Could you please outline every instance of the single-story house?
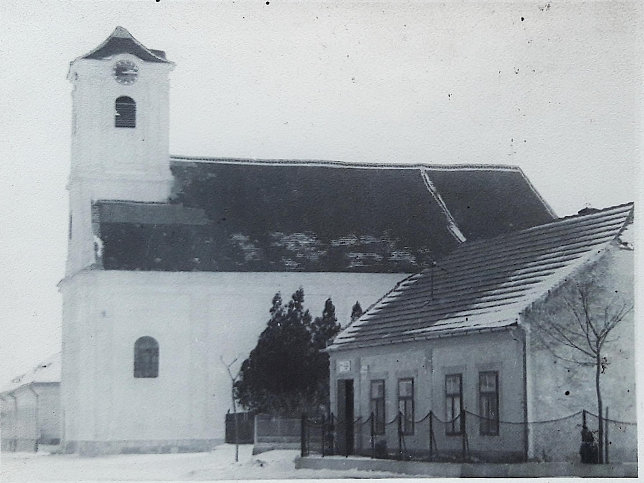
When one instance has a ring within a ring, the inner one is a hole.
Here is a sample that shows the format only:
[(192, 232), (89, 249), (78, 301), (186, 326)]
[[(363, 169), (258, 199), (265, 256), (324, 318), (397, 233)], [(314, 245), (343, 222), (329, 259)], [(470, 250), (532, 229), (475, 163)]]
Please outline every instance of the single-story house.
[(603, 399), (603, 416), (609, 409), (606, 440), (612, 462), (637, 460), (633, 310), (633, 245), (628, 240), (632, 232), (633, 208), (632, 203), (600, 210), (586, 209), (579, 214), (485, 240), (467, 241), (427, 269), (403, 281), (339, 334), (327, 350), (330, 355), (331, 403), (337, 423), (337, 439), (341, 452), (371, 452), (371, 434), (379, 451), (397, 452), (400, 447), (407, 455), (426, 455), (429, 450), (445, 458), (466, 453), (469, 458), (502, 461), (525, 460), (578, 461), (583, 418), (597, 441), (598, 420), (594, 362), (586, 358), (589, 351), (586, 339), (579, 343), (579, 350), (556, 339), (559, 334), (578, 344), (573, 333), (585, 320), (584, 309), (596, 327), (619, 318), (602, 349), (600, 381)]

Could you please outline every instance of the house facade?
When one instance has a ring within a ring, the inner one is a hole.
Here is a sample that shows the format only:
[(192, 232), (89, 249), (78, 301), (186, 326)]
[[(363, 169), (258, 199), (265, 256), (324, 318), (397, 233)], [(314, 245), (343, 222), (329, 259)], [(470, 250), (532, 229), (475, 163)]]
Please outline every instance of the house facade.
[(40, 445), (58, 445), (61, 438), (60, 378), (61, 370), (61, 360), (60, 353), (49, 358), (37, 366), (31, 371), (15, 378), (0, 391), (0, 428), (1, 450), (7, 452), (19, 451), (24, 452), (37, 451)]
[(302, 286), (308, 307), (315, 316), (330, 296), (340, 317), (347, 319), (356, 300), (365, 308), (378, 301), (390, 287), (467, 241), (492, 236), (550, 221), (556, 217), (519, 168), (499, 165), (443, 166), (421, 164), (385, 165), (316, 161), (243, 159), (173, 156), (169, 154), (169, 75), (174, 67), (162, 51), (147, 48), (119, 26), (102, 45), (71, 62), (68, 78), (72, 84), (73, 117), (68, 256), (65, 278), (59, 284), (63, 299), (63, 334), (61, 402), (64, 411), (63, 449), (84, 454), (207, 450), (224, 439), (224, 418), (231, 405), (230, 381), (224, 363), (246, 358), (265, 325), (272, 296), (279, 291), (286, 297)]
[(371, 450), (371, 416), (374, 420), (375, 443), (394, 453), (402, 449), (407, 455), (427, 457), (431, 450), (435, 458), (467, 457), (492, 461), (578, 461), (584, 410), (588, 427), (595, 432), (598, 427), (594, 366), (582, 366), (574, 362), (582, 355), (566, 345), (553, 346), (545, 336), (551, 320), (563, 321), (573, 329), (578, 322), (571, 308), (577, 288), (592, 281), (593, 320), (624, 310), (623, 318), (611, 333), (602, 353), (605, 359), (600, 378), (604, 405), (602, 412), (609, 408), (607, 441), (611, 458), (616, 461), (637, 461), (635, 390), (633, 293), (633, 246), (627, 240), (631, 235), (632, 204), (559, 220), (487, 240), (466, 242), (429, 269), (406, 279), (360, 318), (338, 335), (330, 348), (331, 405), (338, 420), (339, 450), (368, 454)]

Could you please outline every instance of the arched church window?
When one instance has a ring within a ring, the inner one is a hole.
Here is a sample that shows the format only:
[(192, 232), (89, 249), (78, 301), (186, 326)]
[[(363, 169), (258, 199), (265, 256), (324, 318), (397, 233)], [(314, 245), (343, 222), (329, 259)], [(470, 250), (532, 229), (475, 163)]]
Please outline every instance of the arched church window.
[(153, 337), (145, 336), (136, 340), (134, 347), (134, 378), (154, 378), (158, 377), (159, 357), (159, 346), (157, 341)]
[(123, 96), (116, 99), (115, 104), (115, 127), (132, 128), (136, 128), (136, 103), (131, 97)]

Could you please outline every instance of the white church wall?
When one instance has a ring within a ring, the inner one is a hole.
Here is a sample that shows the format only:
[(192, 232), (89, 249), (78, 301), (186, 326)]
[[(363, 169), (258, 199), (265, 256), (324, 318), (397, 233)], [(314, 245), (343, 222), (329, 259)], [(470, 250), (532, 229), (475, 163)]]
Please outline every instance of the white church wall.
[[(65, 413), (65, 439), (68, 450), (78, 450), (82, 452), (161, 451), (176, 449), (208, 449), (212, 443), (223, 440), (225, 413), (231, 409), (231, 384), (221, 358), (228, 363), (237, 358), (236, 369), (253, 348), (268, 319), (272, 297), (280, 290), (285, 303), (299, 286), (304, 288), (306, 306), (314, 317), (320, 315), (327, 297), (332, 297), (339, 321), (346, 325), (353, 305), (358, 299), (365, 310), (407, 274), (285, 273), (137, 272), (88, 270), (77, 274), (61, 284), (64, 300), (65, 328), (63, 335), (63, 402)], [(142, 336), (153, 336), (159, 343), (159, 376), (155, 378), (133, 378), (134, 341)]]

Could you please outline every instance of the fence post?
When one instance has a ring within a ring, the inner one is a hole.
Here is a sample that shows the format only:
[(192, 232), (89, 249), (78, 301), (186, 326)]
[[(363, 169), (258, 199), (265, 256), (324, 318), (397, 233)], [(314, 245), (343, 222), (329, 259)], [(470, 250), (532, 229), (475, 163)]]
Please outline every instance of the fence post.
[(336, 425), (335, 418), (333, 413), (331, 413), (330, 422), (330, 447), (331, 455), (335, 455), (335, 445)]
[(259, 429), (258, 422), (258, 418), (261, 416), (258, 414), (257, 413), (254, 417), (254, 429), (253, 440), (255, 445), (257, 445), (258, 441), (258, 427)]
[(305, 426), (306, 444), (307, 456), (310, 452), (311, 440), (311, 428), (308, 424), (308, 423), (305, 418)]
[(433, 413), (430, 409), (429, 418), (429, 460), (432, 461), (433, 459)]
[(605, 456), (604, 463), (608, 464), (609, 462), (609, 446), (608, 429), (609, 425), (608, 423), (609, 413), (609, 409), (610, 408), (606, 407), (606, 414), (604, 428), (603, 426), (604, 432), (604, 440)]
[(301, 435), (301, 457), (302, 457), (306, 456), (306, 450), (305, 431), (306, 417), (305, 413), (302, 413), (301, 420), (301, 432), (300, 437)]
[(465, 414), (465, 410), (461, 408), (461, 420), (460, 422), (462, 438), (462, 456), (464, 462), (466, 458), (466, 433)]
[(402, 456), (402, 414), (399, 410), (397, 417), (397, 421), (398, 443), (398, 459), (403, 459)]
[(371, 412), (370, 419), (370, 436), (371, 458), (375, 458), (375, 421), (374, 414), (375, 413)]
[(343, 425), (344, 423), (343, 438), (343, 442), (345, 449), (345, 458), (348, 458), (350, 450), (348, 442), (349, 442), (349, 437), (348, 439), (349, 431), (349, 424), (353, 425), (353, 422), (348, 420), (347, 416), (345, 413)]
[(586, 427), (586, 411), (585, 408), (582, 412), (582, 427)]
[(322, 415), (321, 424), (321, 456), (324, 457), (325, 455), (326, 433), (326, 422), (325, 417), (326, 416)]

